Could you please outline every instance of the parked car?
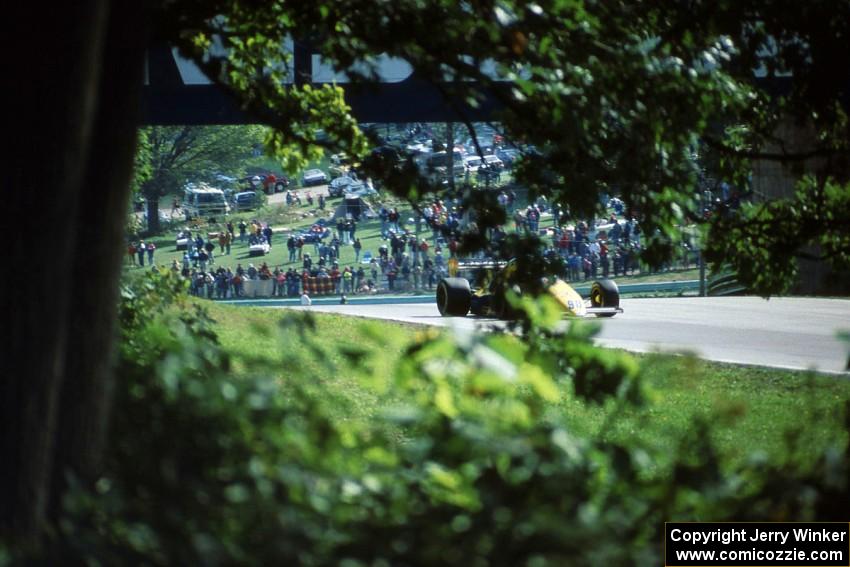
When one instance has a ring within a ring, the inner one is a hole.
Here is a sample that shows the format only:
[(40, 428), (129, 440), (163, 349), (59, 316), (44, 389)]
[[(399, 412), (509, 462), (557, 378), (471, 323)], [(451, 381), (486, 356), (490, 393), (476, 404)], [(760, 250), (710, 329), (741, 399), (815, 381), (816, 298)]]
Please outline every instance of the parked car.
[(484, 155), (483, 160), (489, 170), (501, 172), (504, 168), (504, 163), (497, 156), (493, 154)]
[(264, 190), (266, 194), (279, 193), (284, 191), (290, 186), (290, 180), (284, 175), (280, 173), (266, 172), (264, 173), (257, 173), (237, 180), (241, 187), (244, 187), (243, 191), (250, 190)]
[(330, 159), (331, 163), (329, 170), (331, 179), (339, 178), (339, 177), (347, 175), (359, 166), (359, 164), (354, 162), (344, 153), (332, 155)]
[(322, 171), (318, 169), (311, 169), (306, 171), (305, 171), (302, 177), (302, 185), (305, 186), (321, 185), (327, 183), (328, 179), (327, 174)]
[(496, 156), (501, 159), (503, 163), (506, 168), (512, 168), (517, 159), (520, 157), (520, 153), (517, 149), (509, 148), (504, 148), (496, 151)]
[(471, 174), (473, 174), (477, 172), (482, 163), (482, 158), (476, 155), (471, 155), (464, 158), (464, 165), (467, 171)]
[(255, 210), (259, 205), (256, 192), (252, 191), (244, 191), (234, 195), (232, 201), (233, 209), (237, 211)]
[(330, 197), (341, 197), (353, 187), (363, 183), (352, 176), (345, 176), (337, 177), (331, 181), (328, 187), (328, 193)]

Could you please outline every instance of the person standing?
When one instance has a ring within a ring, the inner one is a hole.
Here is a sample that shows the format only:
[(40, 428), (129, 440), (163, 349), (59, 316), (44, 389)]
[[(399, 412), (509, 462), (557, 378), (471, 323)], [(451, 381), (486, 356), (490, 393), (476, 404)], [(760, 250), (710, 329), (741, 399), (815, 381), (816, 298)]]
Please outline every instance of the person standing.
[(352, 293), (353, 273), (351, 267), (346, 267), (342, 273), (343, 283), (343, 287), (346, 293)]
[(247, 229), (247, 225), (244, 220), (241, 220), (238, 226), (239, 227), (240, 235), (240, 242), (244, 242), (244, 241), (246, 234)]
[(204, 250), (206, 251), (210, 264), (215, 263), (214, 258), (214, 252), (215, 246), (212, 241), (213, 240), (208, 240), (204, 245)]
[(221, 231), (218, 236), (218, 240), (220, 248), (220, 254), (223, 255), (225, 251), (226, 241), (226, 236), (227, 232), (225, 231)]
[(379, 215), (381, 222), (381, 238), (386, 239), (388, 235), (389, 217), (389, 211), (382, 205)]
[(291, 234), (287, 240), (287, 248), (289, 253), (289, 257), (288, 262), (294, 262), (295, 260), (296, 252), (295, 237)]
[(144, 261), (146, 249), (146, 246), (143, 240), (140, 240), (137, 248), (137, 252), (138, 260), (140, 267), (145, 265)]
[(262, 233), (265, 237), (270, 249), (272, 246), (272, 240), (273, 230), (269, 224), (267, 223), (265, 227), (263, 228)]
[(353, 249), (355, 253), (355, 263), (359, 263), (360, 261), (360, 255), (362, 248), (362, 243), (361, 243), (359, 238), (357, 238), (356, 240), (355, 238), (353, 245)]
[(233, 233), (229, 231), (227, 231), (225, 237), (225, 241), (226, 255), (230, 255), (231, 254), (231, 250), (233, 239)]
[(155, 244), (153, 242), (149, 242), (146, 247), (149, 265), (153, 265), (154, 255), (156, 248)]
[(354, 292), (356, 293), (362, 284), (365, 278), (365, 272), (362, 266), (359, 266), (354, 274)]
[(130, 265), (135, 266), (136, 264), (136, 247), (135, 243), (131, 241), (128, 246), (127, 250), (129, 258)]

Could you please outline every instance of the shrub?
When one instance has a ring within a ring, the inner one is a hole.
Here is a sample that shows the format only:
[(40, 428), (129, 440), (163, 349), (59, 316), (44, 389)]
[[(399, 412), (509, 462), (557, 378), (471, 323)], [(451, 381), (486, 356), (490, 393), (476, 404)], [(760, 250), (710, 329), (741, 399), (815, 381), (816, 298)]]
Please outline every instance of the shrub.
[[(120, 381), (112, 427), (108, 471), (93, 494), (80, 490), (69, 493), (61, 540), (54, 551), (103, 564), (474, 565), (650, 564), (659, 562), (661, 529), (667, 520), (838, 520), (846, 513), (848, 468), (847, 448), (828, 452), (812, 466), (753, 460), (735, 469), (722, 462), (711, 442), (711, 421), (701, 420), (679, 435), (678, 450), (669, 469), (655, 466), (660, 456), (650, 447), (578, 435), (547, 415), (547, 408), (570, 396), (604, 408), (610, 419), (650, 403), (639, 369), (630, 356), (591, 346), (592, 328), (576, 324), (565, 335), (548, 330), (549, 309), (526, 306), (530, 331), (522, 341), (511, 335), (449, 335), (427, 330), (412, 344), (391, 377), (370, 376), (364, 350), (345, 348), (336, 354), (385, 396), (381, 414), (371, 421), (346, 416), (348, 401), (313, 378), (290, 373), (284, 388), (272, 378), (278, 370), (256, 360), (248, 378), (236, 378), (203, 309), (186, 299), (182, 282), (171, 275), (151, 273), (123, 291)], [(303, 345), (286, 366), (294, 369), (311, 357), (332, 360), (308, 316), (290, 314), (283, 319), (287, 338)]]

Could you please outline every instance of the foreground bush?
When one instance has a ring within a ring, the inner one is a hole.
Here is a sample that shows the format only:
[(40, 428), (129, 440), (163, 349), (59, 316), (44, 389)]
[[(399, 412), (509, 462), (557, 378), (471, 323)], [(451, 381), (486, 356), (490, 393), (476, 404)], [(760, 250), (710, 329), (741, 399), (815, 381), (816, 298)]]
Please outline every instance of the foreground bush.
[[(846, 442), (808, 466), (752, 460), (737, 468), (723, 462), (710, 442), (713, 424), (706, 420), (681, 433), (670, 467), (656, 465), (672, 459), (638, 443), (610, 442), (580, 436), (546, 414), (565, 395), (603, 406), (610, 421), (651, 401), (637, 365), (630, 356), (593, 347), (587, 327), (574, 327), (564, 336), (548, 330), (557, 314), (545, 302), (525, 305), (532, 325), (523, 342), (510, 335), (451, 336), (431, 331), (421, 334), (390, 377), (374, 376), (367, 361), (368, 347), (341, 352), (349, 369), (386, 399), (381, 417), (367, 421), (346, 410), (348, 400), (322, 384), (341, 369), (330, 364), (324, 380), (290, 372), (282, 385), (273, 379), (281, 370), (255, 360), (248, 378), (236, 377), (203, 309), (187, 301), (181, 281), (154, 274), (124, 290), (121, 313), (122, 337), (116, 410), (112, 425), (109, 469), (94, 493), (78, 490), (66, 498), (67, 515), (53, 551), (61, 559), (77, 557), (105, 565), (170, 564), (201, 565), (481, 565), (658, 564), (664, 520), (846, 520), (849, 463)], [(318, 357), (327, 361), (330, 347), (312, 332), (312, 318), (291, 313), (283, 321), (287, 338), (304, 345), (285, 365), (294, 369)]]

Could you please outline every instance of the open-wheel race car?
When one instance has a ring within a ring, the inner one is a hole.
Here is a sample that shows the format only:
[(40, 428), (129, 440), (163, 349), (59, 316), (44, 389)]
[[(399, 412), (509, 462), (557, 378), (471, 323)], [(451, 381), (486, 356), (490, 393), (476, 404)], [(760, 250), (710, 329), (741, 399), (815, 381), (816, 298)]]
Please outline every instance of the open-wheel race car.
[[(441, 316), (465, 317), (469, 313), (480, 316), (504, 319), (516, 319), (517, 313), (507, 300), (505, 277), (491, 277), (484, 285), (473, 287), (468, 279), (461, 277), (448, 277), (441, 280), (437, 286), (436, 301)], [(619, 305), (620, 300), (618, 287), (613, 280), (605, 279), (594, 281), (591, 286), (589, 299), (585, 299), (568, 283), (560, 279), (556, 279), (545, 287), (546, 291), (561, 307), (566, 315), (578, 317), (593, 315), (599, 317), (611, 317), (624, 311)], [(510, 262), (503, 271), (515, 269)], [(517, 286), (511, 286), (514, 291), (521, 292)]]

